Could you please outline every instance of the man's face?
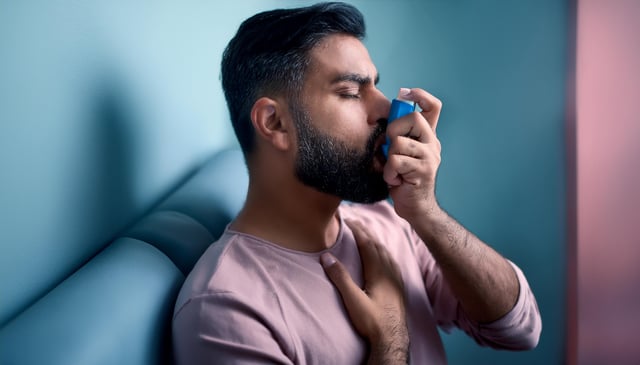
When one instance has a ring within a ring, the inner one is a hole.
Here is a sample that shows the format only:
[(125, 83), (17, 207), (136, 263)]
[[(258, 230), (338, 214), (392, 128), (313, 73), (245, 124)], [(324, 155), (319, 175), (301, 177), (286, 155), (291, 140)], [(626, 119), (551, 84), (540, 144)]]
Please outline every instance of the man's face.
[(342, 35), (333, 35), (326, 38), (311, 51), (311, 61), (301, 98), (301, 105), (292, 105), (292, 114), (296, 121), (298, 146), (295, 168), (296, 175), (303, 183), (319, 190), (353, 202), (371, 203), (387, 198), (389, 193), (387, 185), (383, 178), (382, 171), (385, 160), (380, 147), (383, 142), (389, 108), (389, 102), (375, 86), (377, 79), (377, 72), (364, 45), (354, 37)]

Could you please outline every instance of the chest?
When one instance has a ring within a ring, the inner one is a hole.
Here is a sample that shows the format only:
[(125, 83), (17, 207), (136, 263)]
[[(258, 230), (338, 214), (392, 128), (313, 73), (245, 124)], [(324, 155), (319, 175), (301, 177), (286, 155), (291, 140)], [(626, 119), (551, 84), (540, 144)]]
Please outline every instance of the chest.
[[(345, 308), (338, 292), (326, 276), (321, 266), (312, 262), (304, 264), (304, 269), (297, 268), (294, 275), (281, 267), (273, 272), (274, 284), (284, 320), (289, 333), (290, 340), (286, 345), (285, 351), (296, 364), (360, 364), (365, 362), (366, 352), (366, 343), (359, 335), (352, 326)], [(355, 270), (352, 274), (361, 285), (360, 273)]]

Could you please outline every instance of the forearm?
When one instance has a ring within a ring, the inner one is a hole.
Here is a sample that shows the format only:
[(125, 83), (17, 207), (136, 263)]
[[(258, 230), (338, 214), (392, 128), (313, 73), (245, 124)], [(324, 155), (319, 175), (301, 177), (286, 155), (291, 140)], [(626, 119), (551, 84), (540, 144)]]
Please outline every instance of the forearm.
[(407, 353), (406, 348), (402, 354), (399, 350), (395, 350), (382, 346), (377, 346), (371, 349), (367, 365), (404, 365), (408, 364)]
[(441, 209), (437, 207), (429, 213), (410, 221), (417, 234), (426, 244), (440, 267), (447, 282), (460, 302), (466, 314), (472, 319), (481, 323), (491, 322), (500, 318), (510, 311), (516, 303), (519, 291), (519, 285), (516, 274), (507, 260), (480, 240)]
[[(403, 320), (400, 324), (398, 322), (396, 328), (391, 329), (387, 329), (383, 336), (371, 341), (368, 361), (366, 365), (408, 365), (409, 339), (406, 325)], [(392, 322), (397, 322), (397, 320), (393, 318)]]

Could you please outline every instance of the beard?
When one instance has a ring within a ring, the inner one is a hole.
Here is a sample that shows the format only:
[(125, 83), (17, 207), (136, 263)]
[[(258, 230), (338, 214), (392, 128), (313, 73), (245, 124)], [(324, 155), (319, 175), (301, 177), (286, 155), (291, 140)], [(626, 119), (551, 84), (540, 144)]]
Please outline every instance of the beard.
[(378, 139), (385, 131), (387, 123), (386, 119), (380, 119), (377, 126), (362, 149), (351, 147), (344, 142), (334, 137), (322, 133), (312, 125), (310, 116), (303, 110), (296, 108), (292, 111), (296, 121), (298, 145), (297, 155), (295, 163), (295, 174), (302, 183), (324, 193), (330, 194), (346, 200), (358, 203), (374, 203), (389, 197), (388, 184), (384, 181), (382, 172), (375, 171), (373, 164), (376, 152), (375, 146)]

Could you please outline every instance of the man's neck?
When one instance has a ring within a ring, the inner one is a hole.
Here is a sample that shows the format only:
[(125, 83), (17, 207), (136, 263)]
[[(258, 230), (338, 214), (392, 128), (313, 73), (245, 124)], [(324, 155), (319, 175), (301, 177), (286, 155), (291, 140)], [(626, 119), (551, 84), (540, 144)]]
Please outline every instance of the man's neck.
[(230, 227), (233, 230), (253, 235), (289, 249), (306, 252), (318, 252), (332, 246), (336, 241), (340, 228), (337, 210), (341, 199), (318, 191), (295, 181), (288, 180), (277, 184), (269, 185), (254, 183), (250, 183), (247, 199), (243, 208)]

